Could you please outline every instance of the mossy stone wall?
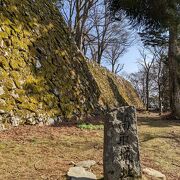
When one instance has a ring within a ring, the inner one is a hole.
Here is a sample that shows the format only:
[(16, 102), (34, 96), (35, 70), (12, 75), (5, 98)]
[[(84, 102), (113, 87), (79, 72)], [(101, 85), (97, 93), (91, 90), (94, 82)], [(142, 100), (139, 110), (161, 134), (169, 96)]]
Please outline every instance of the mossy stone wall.
[(8, 115), (13, 116), (20, 117), (22, 123), (26, 121), (30, 117), (40, 117), (45, 119), (59, 116), (67, 118), (78, 117), (92, 113), (93, 111), (106, 106), (114, 106), (120, 104), (133, 104), (140, 107), (142, 104), (130, 84), (122, 79), (117, 79), (111, 74), (96, 65), (88, 64), (82, 54), (78, 50), (73, 40), (70, 38), (67, 27), (57, 9), (48, 0), (0, 0), (0, 9), (0, 113), (6, 120)]

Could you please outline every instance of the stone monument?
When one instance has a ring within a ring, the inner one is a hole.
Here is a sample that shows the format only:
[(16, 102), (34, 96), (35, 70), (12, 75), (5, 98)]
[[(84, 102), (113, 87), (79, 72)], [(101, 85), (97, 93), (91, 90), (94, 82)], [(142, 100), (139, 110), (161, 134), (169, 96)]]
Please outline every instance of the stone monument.
[(136, 111), (134, 107), (126, 106), (125, 107), (121, 107), (116, 109), (111, 110), (109, 113), (107, 113), (104, 132), (104, 180), (132, 180), (139, 179), (141, 176), (141, 168), (140, 163), (139, 150), (137, 130), (137, 122)]

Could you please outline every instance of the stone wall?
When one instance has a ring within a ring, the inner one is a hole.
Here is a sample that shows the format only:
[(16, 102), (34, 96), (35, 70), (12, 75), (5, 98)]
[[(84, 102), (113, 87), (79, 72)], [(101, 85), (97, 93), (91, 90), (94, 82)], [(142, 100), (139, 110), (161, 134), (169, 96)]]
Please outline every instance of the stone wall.
[(0, 90), (0, 111), (2, 122), (4, 123), (13, 121), (14, 117), (16, 118), (18, 123), (30, 123), (34, 124), (38, 122), (52, 121), (52, 119), (59, 121), (60, 117), (69, 118), (79, 118), (93, 112), (106, 106), (115, 106), (121, 104), (132, 104), (138, 107), (142, 107), (142, 104), (134, 90), (129, 83), (122, 79), (117, 80), (113, 75), (106, 70), (96, 65), (88, 64), (83, 56), (76, 46), (74, 42), (69, 35), (68, 29), (57, 9), (47, 0), (0, 0)]

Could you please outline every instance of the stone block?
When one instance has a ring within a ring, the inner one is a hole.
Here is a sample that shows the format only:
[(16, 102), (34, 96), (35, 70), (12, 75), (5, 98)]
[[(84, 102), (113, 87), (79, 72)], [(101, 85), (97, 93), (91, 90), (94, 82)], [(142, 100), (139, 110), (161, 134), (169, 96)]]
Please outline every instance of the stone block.
[(118, 180), (122, 179), (124, 180), (137, 179), (141, 177), (141, 168), (140, 163), (139, 150), (137, 130), (137, 124), (136, 111), (134, 107), (130, 107), (128, 106), (126, 107), (122, 107), (115, 109), (111, 110), (109, 113), (107, 113), (104, 132), (104, 180)]

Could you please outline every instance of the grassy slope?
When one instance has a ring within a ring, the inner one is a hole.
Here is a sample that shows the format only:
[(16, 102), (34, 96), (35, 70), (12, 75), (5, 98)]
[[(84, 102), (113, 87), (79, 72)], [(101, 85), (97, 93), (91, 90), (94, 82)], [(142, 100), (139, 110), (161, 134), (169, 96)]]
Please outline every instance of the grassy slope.
[[(5, 132), (0, 132), (0, 179), (54, 179), (58, 179), (63, 180), (68, 169), (68, 168), (72, 166), (71, 161), (77, 162), (83, 160), (91, 159), (96, 160), (97, 164), (93, 167), (92, 171), (100, 177), (102, 177), (102, 164), (103, 142), (103, 131), (100, 127), (93, 131), (94, 128), (87, 129), (86, 126), (80, 126), (85, 128), (78, 128), (73, 126), (57, 127), (48, 127), (26, 126), (24, 127), (15, 128)], [(141, 152), (141, 158), (143, 166), (147, 166), (159, 170), (165, 174), (168, 180), (177, 180), (180, 175), (178, 170), (180, 165), (180, 154), (179, 145), (180, 139), (179, 135), (180, 129), (180, 124), (174, 121), (160, 120), (158, 116), (154, 114), (147, 115), (139, 114), (139, 129)]]
[(99, 102), (103, 107), (105, 105), (111, 107), (117, 106), (132, 105), (139, 109), (143, 108), (143, 104), (136, 91), (130, 83), (121, 77), (119, 75), (118, 77), (114, 75), (114, 74), (110, 72), (105, 68), (101, 67), (97, 64), (93, 63), (88, 63), (88, 67), (94, 78), (100, 91)]

